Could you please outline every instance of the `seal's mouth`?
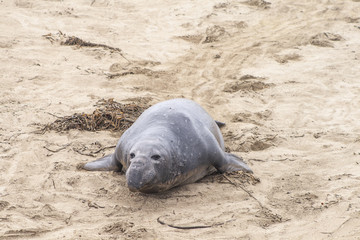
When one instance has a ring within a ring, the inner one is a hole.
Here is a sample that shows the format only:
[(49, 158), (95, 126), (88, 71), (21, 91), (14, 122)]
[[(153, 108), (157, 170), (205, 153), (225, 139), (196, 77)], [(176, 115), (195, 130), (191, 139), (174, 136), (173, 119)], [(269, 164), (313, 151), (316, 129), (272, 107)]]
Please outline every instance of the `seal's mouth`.
[(144, 184), (141, 182), (138, 184), (133, 184), (133, 183), (128, 181), (128, 183), (127, 184), (130, 191), (133, 192), (151, 193), (158, 192), (156, 185), (155, 185), (151, 183)]
[(150, 193), (154, 193), (158, 192), (157, 190), (150, 186), (149, 187), (145, 186), (141, 188), (134, 188), (130, 186), (128, 186), (129, 190), (132, 192)]
[(129, 190), (132, 192), (138, 192), (150, 194), (151, 193), (157, 193), (162, 192), (169, 189), (169, 185), (159, 184), (147, 184), (139, 188), (135, 188), (132, 186), (128, 185)]

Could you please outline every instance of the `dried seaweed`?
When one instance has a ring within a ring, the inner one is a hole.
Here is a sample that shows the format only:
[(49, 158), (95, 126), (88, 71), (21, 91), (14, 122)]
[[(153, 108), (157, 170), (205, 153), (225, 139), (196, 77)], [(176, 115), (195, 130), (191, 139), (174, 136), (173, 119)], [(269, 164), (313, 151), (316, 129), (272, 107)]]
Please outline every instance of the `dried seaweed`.
[(68, 36), (60, 31), (57, 31), (59, 32), (55, 34), (49, 33), (42, 36), (47, 39), (52, 43), (56, 42), (60, 43), (60, 45), (70, 46), (87, 47), (96, 47), (101, 48), (115, 52), (118, 52), (123, 58), (129, 62), (132, 62), (126, 58), (123, 54), (122, 50), (119, 48), (112, 47), (104, 44), (93, 43), (88, 41), (85, 41), (75, 36)]
[(143, 111), (150, 106), (146, 103), (149, 101), (140, 101), (137, 103), (132, 103), (124, 104), (117, 102), (112, 99), (104, 100), (106, 99), (102, 99), (94, 106), (98, 107), (90, 114), (84, 113), (76, 113), (70, 116), (60, 117), (56, 120), (50, 124), (46, 124), (40, 131), (40, 133), (44, 133), (47, 131), (53, 130), (59, 132), (63, 132), (72, 129), (91, 131), (107, 130), (112, 131), (118, 131), (122, 132), (129, 128), (132, 124), (140, 115)]
[(65, 41), (63, 41), (62, 40), (61, 45), (73, 46), (86, 47), (100, 47), (111, 50), (115, 51), (122, 52), (121, 49), (112, 47), (104, 44), (99, 44), (86, 41), (83, 40), (77, 37), (73, 36), (67, 36)]

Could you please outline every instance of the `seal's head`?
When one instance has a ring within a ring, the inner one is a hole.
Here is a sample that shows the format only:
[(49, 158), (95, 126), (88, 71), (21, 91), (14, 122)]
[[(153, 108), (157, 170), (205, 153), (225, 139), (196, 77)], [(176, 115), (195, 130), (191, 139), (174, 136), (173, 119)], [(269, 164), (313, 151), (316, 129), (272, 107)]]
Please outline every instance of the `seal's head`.
[(171, 163), (170, 154), (166, 147), (160, 141), (156, 140), (138, 141), (131, 149), (127, 156), (129, 163), (126, 173), (127, 184), (130, 191), (136, 192), (136, 191), (148, 193), (161, 191), (165, 182), (169, 177), (171, 167)]

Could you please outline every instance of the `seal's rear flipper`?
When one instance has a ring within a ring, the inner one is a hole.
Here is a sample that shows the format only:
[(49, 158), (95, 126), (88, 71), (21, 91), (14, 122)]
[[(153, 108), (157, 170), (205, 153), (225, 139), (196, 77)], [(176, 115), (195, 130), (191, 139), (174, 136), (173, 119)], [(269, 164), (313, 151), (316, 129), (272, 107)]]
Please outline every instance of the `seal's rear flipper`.
[(92, 162), (87, 163), (82, 167), (86, 170), (91, 171), (121, 171), (122, 167), (122, 165), (114, 159), (114, 154), (110, 154), (103, 157)]
[(242, 158), (230, 153), (225, 153), (225, 161), (224, 161), (217, 165), (219, 166), (214, 166), (222, 173), (227, 172), (242, 171), (250, 173), (254, 173), (253, 172), (248, 165), (244, 162), (243, 162)]
[(224, 122), (222, 122), (215, 120), (216, 123), (219, 128), (220, 128), (226, 125)]

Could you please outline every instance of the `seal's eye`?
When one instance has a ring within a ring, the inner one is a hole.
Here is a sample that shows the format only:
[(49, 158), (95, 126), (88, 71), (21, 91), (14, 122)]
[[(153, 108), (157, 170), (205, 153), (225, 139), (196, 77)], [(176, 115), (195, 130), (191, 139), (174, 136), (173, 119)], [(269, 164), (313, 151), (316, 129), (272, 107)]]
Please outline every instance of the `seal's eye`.
[(154, 160), (159, 160), (161, 157), (158, 155), (154, 155), (150, 157)]
[(134, 153), (130, 153), (130, 157), (132, 160), (135, 156), (135, 154)]

